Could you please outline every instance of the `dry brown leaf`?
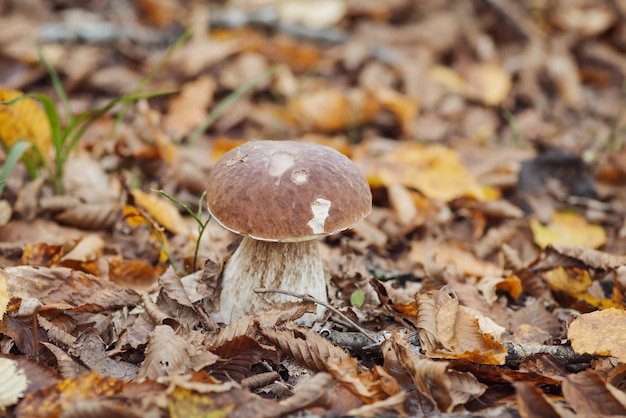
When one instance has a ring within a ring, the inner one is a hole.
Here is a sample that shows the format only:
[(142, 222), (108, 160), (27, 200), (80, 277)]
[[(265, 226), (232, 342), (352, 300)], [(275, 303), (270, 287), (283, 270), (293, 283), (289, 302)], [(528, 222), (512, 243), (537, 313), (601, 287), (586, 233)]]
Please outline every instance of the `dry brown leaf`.
[(137, 374), (137, 366), (131, 363), (124, 361), (117, 361), (108, 357), (104, 342), (100, 336), (92, 330), (87, 330), (79, 336), (74, 344), (67, 352), (80, 360), (83, 365), (103, 376), (107, 376), (126, 381), (134, 379)]
[(86, 273), (61, 267), (55, 268), (38, 268), (27, 266), (7, 267), (0, 271), (0, 277), (4, 277), (8, 285), (9, 296), (23, 299), (38, 298), (44, 305), (57, 304), (68, 304), (78, 310), (93, 312), (110, 309), (116, 309), (126, 306), (135, 306), (139, 301), (139, 296), (133, 291), (124, 289), (104, 279), (96, 277)]
[(314, 91), (306, 92), (292, 98), (289, 102), (288, 106), (289, 110), (305, 129), (311, 129), (326, 132), (331, 132), (343, 130), (353, 121), (351, 114), (350, 103), (341, 90), (330, 88), (321, 88)]
[(507, 352), (506, 347), (497, 341), (503, 329), (487, 317), (471, 311), (467, 308), (459, 305), (459, 301), (449, 287), (445, 285), (442, 289), (417, 296), (418, 312), (418, 332), (423, 350), (430, 356), (446, 358), (466, 358), (476, 363), (491, 364), (504, 364)]
[(60, 213), (55, 215), (55, 219), (62, 224), (74, 226), (86, 230), (107, 230), (111, 229), (120, 213), (120, 205), (117, 203), (86, 203), (84, 204), (79, 204)]
[(385, 399), (402, 391), (395, 379), (379, 366), (375, 366), (371, 371), (365, 370), (359, 370), (357, 359), (351, 357), (343, 359), (335, 357), (327, 360), (327, 368), (332, 375), (353, 394), (366, 403), (369, 404)]
[(75, 244), (77, 245), (59, 259), (59, 264), (69, 266), (69, 264), (84, 264), (95, 261), (101, 256), (104, 251), (104, 240), (99, 235), (89, 234)]
[(547, 252), (553, 251), (564, 256), (572, 258), (580, 261), (589, 267), (596, 269), (614, 269), (626, 264), (626, 256), (615, 255), (581, 246), (560, 244), (554, 244), (547, 248)]
[(395, 349), (403, 366), (407, 370), (419, 392), (433, 403), (438, 411), (451, 412), (455, 406), (464, 404), (472, 398), (481, 396), (485, 391), (487, 386), (478, 382), (475, 376), (471, 374), (448, 369), (449, 363), (422, 358), (412, 354), (410, 347), (398, 334), (393, 334), (392, 339)]
[(188, 366), (190, 361), (189, 344), (185, 339), (175, 334), (174, 330), (169, 325), (157, 325), (151, 333), (149, 337), (149, 342), (145, 352), (145, 359), (140, 366), (137, 377), (139, 379), (143, 378), (154, 379), (161, 376), (170, 376), (183, 374), (188, 371)]
[(626, 311), (622, 309), (609, 308), (604, 310), (579, 315), (570, 325), (568, 332), (568, 336), (575, 352), (581, 354), (585, 353), (617, 357), (621, 362), (626, 362)]
[(153, 288), (157, 280), (157, 272), (154, 267), (142, 261), (136, 260), (125, 260), (118, 258), (109, 260), (108, 278), (114, 283), (124, 288), (133, 290), (139, 294), (143, 294)]
[(626, 394), (613, 387), (607, 383), (593, 370), (588, 370), (577, 374), (571, 374), (565, 377), (562, 383), (563, 394), (570, 407), (575, 411), (578, 416), (626, 416)]
[(334, 394), (332, 390), (335, 382), (332, 376), (327, 373), (322, 372), (316, 374), (311, 378), (300, 385), (292, 396), (278, 403), (284, 408), (283, 414), (291, 413), (311, 406), (329, 406), (333, 401)]
[(349, 411), (345, 414), (349, 416), (368, 417), (374, 417), (383, 416), (387, 412), (394, 412), (402, 417), (404, 413), (404, 405), (408, 396), (405, 392), (400, 392), (383, 400), (381, 400)]
[(327, 371), (327, 363), (329, 358), (336, 357), (341, 359), (345, 359), (350, 357), (347, 352), (315, 333), (308, 329), (296, 326), (295, 324), (290, 323), (279, 329), (262, 328), (261, 331), (271, 342), (279, 347), (283, 352), (302, 364), (314, 371)]
[(503, 273), (499, 267), (493, 264), (482, 260), (473, 255), (470, 251), (463, 248), (459, 244), (440, 242), (436, 243), (426, 240), (411, 242), (411, 248), (409, 256), (413, 261), (422, 264), (426, 264), (428, 260), (433, 259), (438, 265), (454, 265), (459, 272), (465, 275), (482, 277), (487, 276), (499, 276)]
[(165, 130), (175, 138), (180, 138), (185, 136), (202, 123), (206, 117), (208, 108), (212, 103), (217, 84), (213, 78), (208, 75), (204, 74), (182, 86), (181, 94), (171, 99), (168, 106), (168, 110), (163, 122)]
[(216, 354), (221, 360), (207, 369), (211, 374), (214, 377), (225, 382), (230, 381), (240, 382), (244, 379), (250, 377), (252, 366), (262, 361), (266, 361), (272, 363), (279, 361), (275, 348), (260, 344), (256, 339), (243, 335), (224, 342), (218, 347), (212, 348), (212, 352)]
[(558, 406), (550, 399), (534, 384), (530, 382), (513, 382), (512, 384), (516, 392), (516, 397), (521, 417), (526, 418), (542, 417), (549, 418), (569, 418), (573, 416), (572, 413)]
[(54, 344), (45, 342), (41, 342), (42, 345), (47, 348), (55, 359), (60, 376), (66, 379), (75, 378), (89, 371), (82, 365), (66, 352)]

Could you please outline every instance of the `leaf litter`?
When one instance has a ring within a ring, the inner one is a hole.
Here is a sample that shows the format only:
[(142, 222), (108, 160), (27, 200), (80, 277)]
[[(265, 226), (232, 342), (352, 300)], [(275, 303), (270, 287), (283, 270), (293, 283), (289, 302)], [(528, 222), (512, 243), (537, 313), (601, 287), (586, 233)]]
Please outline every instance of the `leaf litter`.
[[(0, 65), (0, 162), (31, 144), (3, 181), (0, 233), (0, 410), (7, 416), (345, 416), (472, 416), (618, 416), (626, 414), (624, 359), (625, 230), (624, 89), (624, 2), (561, 1), (375, 2), (330, 0), (322, 2), (234, 1), (190, 5), (181, 1), (103, 2), (95, 13), (77, 3), (36, 1), (1, 3)], [(324, 319), (304, 325), (298, 319), (316, 309), (316, 300), (306, 296), (228, 324), (216, 323), (212, 315), (219, 298), (222, 269), (240, 240), (212, 220), (201, 230), (196, 223), (208, 217), (202, 195), (213, 164), (225, 152), (250, 139), (294, 139), (332, 146), (352, 159), (367, 178), (375, 199), (371, 215), (354, 229), (318, 241), (327, 274), (329, 303)], [(43, 93), (54, 99), (62, 122), (98, 108), (123, 94), (168, 93), (111, 108), (86, 128), (72, 152), (54, 150), (46, 111), (32, 97), (10, 104), (23, 93)], [(41, 53), (56, 70), (70, 100), (64, 104), (39, 58)], [(63, 158), (62, 186), (48, 170)]]

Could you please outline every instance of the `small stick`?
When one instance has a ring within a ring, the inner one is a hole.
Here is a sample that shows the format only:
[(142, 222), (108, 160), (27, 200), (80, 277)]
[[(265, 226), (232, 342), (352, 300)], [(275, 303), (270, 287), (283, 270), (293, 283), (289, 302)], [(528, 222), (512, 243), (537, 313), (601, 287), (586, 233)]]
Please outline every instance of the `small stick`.
[(253, 292), (260, 293), (278, 293), (290, 296), (321, 305), (325, 307), (333, 312), (339, 316), (344, 320), (349, 323), (357, 330), (363, 334), (369, 339), (375, 343), (375, 344), (379, 344), (379, 341), (370, 335), (368, 331), (364, 329), (357, 324), (347, 316), (332, 306), (327, 303), (314, 298), (312, 296), (306, 295), (296, 294), (296, 293), (284, 290), (272, 289), (256, 288)]

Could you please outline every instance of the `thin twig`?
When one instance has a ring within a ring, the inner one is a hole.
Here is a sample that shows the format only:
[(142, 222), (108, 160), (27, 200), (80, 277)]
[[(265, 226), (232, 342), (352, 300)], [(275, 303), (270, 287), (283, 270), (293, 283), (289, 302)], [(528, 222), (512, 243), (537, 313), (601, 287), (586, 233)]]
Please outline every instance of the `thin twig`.
[(339, 316), (344, 320), (349, 323), (357, 330), (363, 334), (369, 339), (376, 344), (380, 344), (378, 340), (371, 336), (369, 332), (361, 327), (352, 320), (347, 316), (338, 310), (334, 307), (325, 302), (319, 300), (308, 295), (303, 295), (288, 291), (284, 290), (273, 289), (255, 288), (254, 291), (256, 293), (278, 293), (290, 296), (321, 305), (325, 307), (333, 312)]

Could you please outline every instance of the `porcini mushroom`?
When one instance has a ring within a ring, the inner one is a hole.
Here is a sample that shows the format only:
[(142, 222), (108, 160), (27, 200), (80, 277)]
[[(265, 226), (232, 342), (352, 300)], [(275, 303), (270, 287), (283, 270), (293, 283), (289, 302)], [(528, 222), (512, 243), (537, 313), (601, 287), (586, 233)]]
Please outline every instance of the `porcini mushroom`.
[[(293, 141), (250, 141), (225, 153), (211, 171), (207, 188), (208, 209), (214, 219), (227, 229), (243, 236), (240, 245), (226, 264), (223, 272), (219, 306), (214, 315), (215, 321), (229, 323), (245, 315), (275, 307), (277, 303), (297, 300), (292, 297), (276, 293), (254, 293), (255, 287), (286, 290), (299, 294), (307, 294), (321, 301), (328, 301), (323, 261), (320, 257), (316, 238), (337, 233), (347, 229), (359, 222), (371, 211), (372, 195), (367, 181), (352, 161), (333, 148), (317, 144)], [(320, 305), (315, 315), (309, 315), (308, 320), (319, 318), (325, 310)]]

